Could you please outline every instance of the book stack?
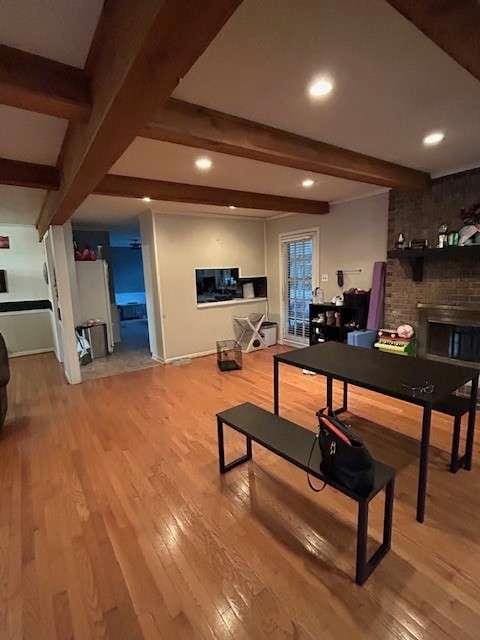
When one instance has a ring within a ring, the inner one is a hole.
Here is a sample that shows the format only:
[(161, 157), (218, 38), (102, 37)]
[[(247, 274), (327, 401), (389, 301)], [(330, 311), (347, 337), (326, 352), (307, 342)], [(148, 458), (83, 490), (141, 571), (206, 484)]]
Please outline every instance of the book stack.
[(378, 333), (378, 340), (373, 346), (384, 352), (394, 353), (400, 355), (412, 355), (414, 352), (414, 345), (413, 338), (401, 338), (395, 330), (384, 329), (380, 329)]

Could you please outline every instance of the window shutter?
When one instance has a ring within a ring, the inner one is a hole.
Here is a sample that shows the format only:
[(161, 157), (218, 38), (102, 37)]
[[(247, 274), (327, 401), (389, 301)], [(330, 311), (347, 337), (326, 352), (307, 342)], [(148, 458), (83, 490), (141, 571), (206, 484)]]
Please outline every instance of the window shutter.
[(312, 284), (312, 274), (313, 242), (311, 237), (286, 241), (283, 245), (286, 277), (286, 289), (285, 296), (286, 312), (285, 316), (286, 322), (285, 331), (286, 335), (305, 340), (309, 338), (309, 304), (311, 300)]

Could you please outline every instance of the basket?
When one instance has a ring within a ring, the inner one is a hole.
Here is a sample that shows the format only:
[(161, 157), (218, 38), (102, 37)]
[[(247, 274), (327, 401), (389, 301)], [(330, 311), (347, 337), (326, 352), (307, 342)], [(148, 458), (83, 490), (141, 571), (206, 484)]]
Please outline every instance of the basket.
[(242, 369), (242, 350), (240, 344), (235, 340), (224, 340), (222, 341), (217, 341), (217, 363), (219, 370), (223, 372)]

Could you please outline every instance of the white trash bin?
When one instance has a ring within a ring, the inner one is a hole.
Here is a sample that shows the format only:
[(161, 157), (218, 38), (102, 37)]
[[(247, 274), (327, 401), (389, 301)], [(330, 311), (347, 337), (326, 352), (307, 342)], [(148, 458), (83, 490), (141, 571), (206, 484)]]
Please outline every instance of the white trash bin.
[(277, 344), (277, 329), (278, 325), (274, 322), (263, 322), (261, 326), (261, 333), (264, 338), (265, 346), (273, 346)]

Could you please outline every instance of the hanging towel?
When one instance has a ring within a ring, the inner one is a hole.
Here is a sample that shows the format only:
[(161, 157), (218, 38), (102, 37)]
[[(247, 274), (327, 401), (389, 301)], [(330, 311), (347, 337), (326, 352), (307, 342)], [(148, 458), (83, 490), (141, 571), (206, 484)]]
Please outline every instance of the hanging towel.
[(386, 262), (375, 262), (373, 267), (372, 286), (369, 308), (367, 325), (367, 329), (378, 331), (377, 330), (381, 327), (383, 320), (384, 295), (385, 287)]

